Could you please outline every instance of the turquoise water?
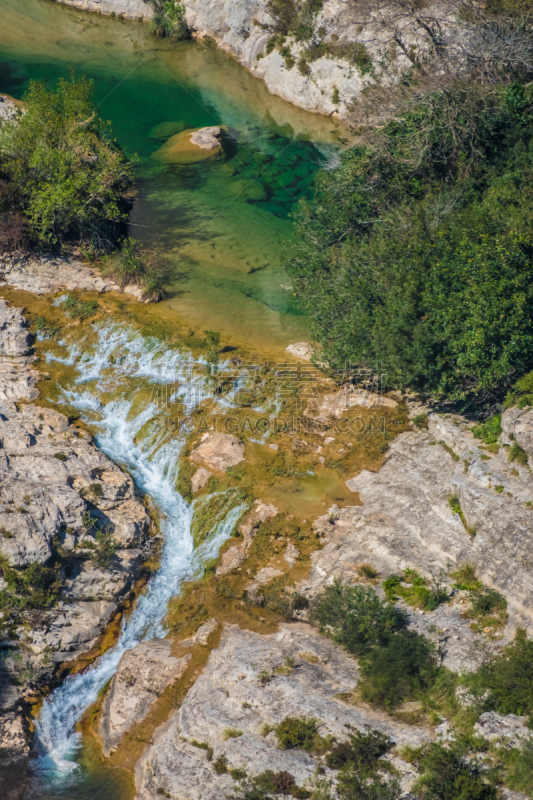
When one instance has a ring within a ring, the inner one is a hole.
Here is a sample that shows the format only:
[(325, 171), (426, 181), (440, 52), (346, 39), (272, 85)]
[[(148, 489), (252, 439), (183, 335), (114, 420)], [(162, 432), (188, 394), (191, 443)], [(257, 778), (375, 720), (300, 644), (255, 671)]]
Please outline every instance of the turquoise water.
[[(113, 134), (128, 155), (137, 157), (137, 194), (131, 218), (131, 235), (159, 252), (171, 266), (175, 276), (167, 306), (189, 321), (193, 329), (212, 328), (251, 346), (280, 348), (306, 335), (305, 321), (299, 314), (288, 279), (280, 264), (282, 252), (293, 245), (291, 214), (300, 198), (311, 196), (316, 172), (344, 132), (336, 121), (300, 110), (269, 94), (264, 84), (215, 47), (195, 42), (172, 43), (150, 35), (147, 25), (84, 13), (44, 0), (0, 0), (0, 90), (20, 98), (30, 78), (55, 82), (71, 69), (93, 79), (100, 114), (111, 122)], [(161, 165), (150, 157), (162, 144), (149, 138), (153, 126), (167, 122), (180, 122), (190, 127), (225, 125), (223, 157), (191, 166)]]

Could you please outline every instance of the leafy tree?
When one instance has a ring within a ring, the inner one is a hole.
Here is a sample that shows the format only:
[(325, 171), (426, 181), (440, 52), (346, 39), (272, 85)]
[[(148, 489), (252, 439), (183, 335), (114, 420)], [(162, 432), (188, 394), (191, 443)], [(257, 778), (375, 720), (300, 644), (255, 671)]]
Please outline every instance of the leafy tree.
[(533, 241), (531, 237), (533, 173), (533, 88), (518, 83), (486, 90), (469, 84), (428, 93), (402, 109), (401, 116), (367, 136), (367, 140), (343, 153), (339, 167), (322, 175), (314, 202), (302, 201), (296, 218), (300, 247), (289, 263), (299, 301), (309, 315), (315, 338), (320, 342), (331, 367), (342, 368), (347, 361), (385, 372), (389, 386), (411, 387), (441, 398), (494, 397), (533, 367)]
[(414, 789), (415, 795), (423, 800), (497, 800), (499, 794), (494, 784), (485, 778), (482, 774), (478, 764), (470, 760), (466, 760), (458, 748), (446, 748), (436, 743), (431, 743), (423, 749), (417, 760), (417, 765), (422, 774)]
[(122, 195), (132, 181), (132, 167), (112, 138), (108, 126), (99, 117), (91, 100), (92, 82), (84, 78), (76, 81), (72, 75), (70, 80), (60, 79), (55, 90), (44, 82), (32, 81), (23, 98), (24, 112), (11, 121), (5, 121), (0, 128), (0, 240), (20, 222), (21, 233), (16, 242), (11, 233), (11, 245), (18, 245), (25, 239), (35, 245), (48, 248), (72, 240), (99, 251), (108, 250), (117, 239), (127, 218), (127, 208)]
[(311, 622), (319, 627), (322, 632), (329, 632), (334, 640), (350, 652), (358, 655), (367, 652), (373, 645), (385, 643), (393, 632), (404, 627), (406, 623), (406, 616), (402, 611), (382, 601), (373, 588), (344, 585), (337, 579), (311, 602), (309, 618)]
[(423, 636), (406, 630), (391, 635), (385, 647), (375, 647), (365, 656), (361, 664), (362, 679), (361, 696), (364, 700), (383, 707), (391, 708), (415, 697), (431, 686), (437, 676), (437, 668), (433, 644)]
[(478, 671), (467, 678), (468, 684), (482, 696), (488, 694), (483, 701), (487, 710), (494, 709), (503, 714), (508, 714), (512, 713), (521, 715), (529, 714), (533, 722), (533, 639), (528, 639), (524, 631), (520, 630), (516, 634), (514, 642), (499, 655), (482, 664)]

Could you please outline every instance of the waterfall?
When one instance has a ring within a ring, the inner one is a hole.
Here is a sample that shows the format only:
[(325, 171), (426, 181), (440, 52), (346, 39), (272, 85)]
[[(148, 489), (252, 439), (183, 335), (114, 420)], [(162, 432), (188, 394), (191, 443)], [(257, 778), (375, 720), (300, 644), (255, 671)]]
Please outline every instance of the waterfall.
[[(135, 392), (127, 391), (132, 377), (148, 377), (157, 383), (178, 383), (186, 394), (192, 384), (197, 402), (207, 397), (202, 377), (190, 370), (191, 357), (178, 351), (167, 352), (159, 342), (145, 339), (130, 329), (107, 324), (98, 330), (98, 341), (92, 352), (82, 353), (76, 346), (70, 347), (68, 363), (78, 364), (79, 374), (73, 389), (63, 389), (64, 400), (85, 415), (97, 430), (96, 440), (99, 448), (118, 464), (128, 469), (139, 489), (152, 497), (160, 515), (163, 543), (159, 568), (138, 600), (129, 618), (124, 620), (118, 643), (83, 673), (69, 677), (44, 703), (35, 725), (38, 753), (38, 772), (52, 781), (65, 780), (76, 768), (75, 756), (81, 735), (75, 732), (75, 725), (89, 706), (96, 701), (99, 691), (114, 674), (123, 653), (144, 640), (165, 635), (164, 620), (169, 599), (177, 593), (182, 582), (200, 576), (203, 563), (217, 555), (219, 548), (232, 531), (246, 506), (241, 504), (234, 507), (219, 521), (201, 546), (194, 551), (190, 527), (195, 504), (190, 507), (175, 489), (180, 451), (184, 443), (184, 436), (161, 443), (156, 422), (160, 409), (151, 401), (141, 410), (134, 410)], [(122, 398), (103, 404), (100, 395), (111, 388), (122, 390)], [(138, 434), (153, 422), (155, 428), (142, 438)]]

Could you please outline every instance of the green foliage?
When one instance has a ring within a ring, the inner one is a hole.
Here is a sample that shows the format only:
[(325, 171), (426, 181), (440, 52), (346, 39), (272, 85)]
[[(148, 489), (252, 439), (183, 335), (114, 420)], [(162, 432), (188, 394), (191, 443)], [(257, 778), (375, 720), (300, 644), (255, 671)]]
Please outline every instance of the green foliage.
[(410, 631), (402, 630), (390, 636), (385, 646), (373, 648), (361, 661), (363, 681), (361, 687), (361, 695), (362, 699), (385, 708), (392, 708), (416, 697), (429, 688), (437, 676), (437, 670), (434, 647), (425, 637)]
[(398, 800), (401, 794), (400, 785), (398, 781), (385, 778), (376, 774), (371, 780), (367, 780), (358, 772), (357, 768), (350, 766), (339, 774), (337, 789), (337, 793), (339, 800)]
[(334, 745), (326, 757), (326, 764), (331, 769), (339, 769), (350, 763), (360, 773), (365, 776), (373, 772), (378, 765), (379, 759), (391, 750), (395, 744), (388, 737), (378, 731), (374, 731), (367, 734), (357, 731), (349, 736), (349, 740)]
[(184, 5), (176, 0), (150, 0), (154, 12), (151, 24), (151, 31), (162, 37), (170, 37), (174, 40), (182, 40), (190, 37), (190, 32), (187, 25), (186, 18), (186, 9)]
[(64, 454), (60, 452), (56, 452), (55, 454), (54, 452), (54, 457), (58, 460), (63, 462), (66, 461), (67, 461), (67, 456)]
[[(387, 597), (392, 602), (399, 596), (412, 606), (428, 611), (433, 611), (440, 605), (450, 599), (447, 593), (435, 579), (431, 584), (429, 579), (421, 576), (414, 570), (407, 568), (404, 572), (403, 576), (392, 576), (384, 581), (383, 586)], [(412, 584), (409, 586), (402, 586), (402, 583)]]
[(474, 589), (471, 593), (472, 603), (471, 608), (474, 616), (486, 616), (507, 608), (507, 602), (504, 596), (492, 588), (484, 587)]
[(116, 552), (120, 547), (120, 543), (113, 539), (113, 535), (111, 531), (105, 530), (99, 530), (95, 532), (96, 545), (90, 557), (93, 564), (97, 567), (103, 569), (107, 569), (112, 559)]
[(525, 466), (528, 462), (528, 455), (525, 450), (518, 445), (515, 441), (511, 446), (509, 450), (508, 458), (509, 462), (517, 461), (519, 463)]
[(499, 794), (495, 786), (485, 778), (482, 771), (477, 763), (471, 760), (465, 760), (464, 755), (461, 751), (453, 747), (444, 747), (440, 744), (430, 742), (421, 752), (415, 760), (415, 764), (422, 774), (414, 788), (414, 794), (422, 800), (497, 800)]
[(473, 427), (471, 431), (474, 437), (481, 439), (486, 444), (494, 444), (498, 442), (499, 437), (502, 432), (501, 421), (501, 414), (497, 414), (492, 417), (481, 424)]
[(91, 101), (92, 83), (84, 78), (77, 81), (72, 77), (70, 81), (60, 79), (55, 90), (45, 83), (32, 81), (23, 98), (25, 113), (14, 120), (3, 122), (0, 131), (0, 226), (11, 225), (14, 217), (20, 213), (25, 220), (29, 242), (37, 246), (48, 247), (58, 245), (67, 240), (76, 241), (101, 251), (107, 250), (117, 238), (128, 216), (122, 195), (132, 182), (132, 168), (111, 137), (107, 125), (99, 118)]
[(59, 306), (73, 319), (82, 321), (89, 318), (97, 313), (99, 306), (98, 301), (81, 301), (76, 295), (71, 293), (67, 297)]
[(451, 577), (456, 581), (455, 588), (462, 590), (469, 590), (481, 588), (482, 585), (477, 578), (476, 569), (471, 563), (464, 563), (455, 571), (451, 573)]
[(518, 630), (514, 642), (499, 655), (494, 657), (480, 667), (477, 672), (465, 678), (467, 685), (481, 696), (487, 695), (482, 702), (486, 710), (495, 710), (503, 714), (533, 715), (533, 640), (527, 638), (525, 632)]
[(16, 569), (10, 566), (4, 556), (0, 561), (0, 569), (4, 579), (7, 583), (7, 588), (0, 591), (0, 609), (4, 615), (2, 622), (11, 621), (21, 621), (27, 611), (47, 609), (52, 607), (57, 602), (61, 585), (61, 578), (58, 566), (48, 567), (36, 562), (23, 569)]
[(337, 578), (332, 585), (326, 587), (311, 603), (309, 617), (311, 623), (317, 626), (350, 652), (359, 655), (365, 653), (374, 645), (386, 642), (392, 633), (405, 626), (406, 618), (403, 612), (382, 601), (373, 589), (356, 586), (343, 585)]
[[(276, 773), (271, 770), (266, 771), (248, 780), (240, 789), (238, 793), (233, 795), (234, 800), (274, 800), (274, 797), (285, 796), (290, 796), (304, 800), (310, 797), (311, 793), (304, 789), (297, 786), (294, 776), (286, 771), (280, 771)], [(233, 776), (234, 770), (229, 772)]]
[(428, 429), (428, 417), (427, 413), (423, 413), (413, 417), (412, 421), (415, 426), (420, 429)]
[(304, 56), (307, 62), (312, 62), (323, 57), (329, 57), (344, 60), (353, 65), (358, 67), (361, 74), (364, 75), (370, 72), (372, 68), (372, 60), (364, 44), (359, 42), (341, 43), (322, 41), (318, 43), (314, 43), (304, 50)]
[(102, 259), (101, 269), (107, 274), (112, 275), (122, 288), (132, 283), (142, 286), (144, 293), (147, 297), (164, 295), (164, 284), (168, 277), (167, 270), (158, 263), (154, 256), (147, 253), (142, 247), (140, 242), (131, 237), (125, 237), (119, 244), (119, 249), (112, 255)]
[(340, 167), (320, 175), (313, 203), (301, 202), (297, 218), (299, 249), (288, 263), (301, 306), (309, 314), (315, 339), (324, 347), (324, 355), (332, 368), (343, 368), (347, 361), (372, 368), (379, 362), (389, 385), (421, 390), (438, 398), (467, 399), (497, 396), (533, 367), (533, 205), (530, 200), (533, 184), (533, 87), (507, 84), (487, 90), (468, 84), (424, 94), (414, 105), (401, 109), (399, 117), (369, 135), (367, 146), (354, 146), (342, 155)]
[(523, 792), (530, 796), (533, 796), (533, 739), (529, 738), (524, 740), (520, 748), (506, 749), (500, 750), (499, 754), (503, 761), (506, 768), (506, 775), (505, 782), (508, 787), (515, 791)]
[(286, 717), (275, 729), (278, 744), (281, 749), (292, 749), (296, 748), (308, 751), (312, 750), (316, 743), (318, 732), (318, 720), (315, 718), (304, 718)]
[(322, 8), (323, 0), (268, 0), (266, 7), (274, 22), (273, 28), (276, 33), (285, 36), (293, 36), (298, 41), (303, 41), (311, 39), (313, 35), (312, 21)]

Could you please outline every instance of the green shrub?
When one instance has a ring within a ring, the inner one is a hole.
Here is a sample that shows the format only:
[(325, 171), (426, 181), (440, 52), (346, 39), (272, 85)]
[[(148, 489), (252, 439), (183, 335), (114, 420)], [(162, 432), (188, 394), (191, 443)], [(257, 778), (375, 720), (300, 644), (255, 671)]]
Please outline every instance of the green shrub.
[(509, 450), (508, 458), (509, 462), (517, 461), (519, 463), (525, 466), (528, 462), (528, 455), (515, 441)]
[(503, 714), (533, 715), (533, 640), (527, 638), (525, 632), (518, 630), (514, 642), (500, 654), (481, 666), (477, 672), (465, 678), (465, 683), (481, 696), (485, 698), (483, 704), (486, 710), (495, 710)]
[(471, 431), (474, 437), (481, 439), (487, 444), (494, 444), (498, 441), (499, 437), (502, 432), (501, 421), (501, 414), (496, 414), (485, 422), (472, 428)]
[(131, 237), (125, 237), (119, 244), (119, 249), (112, 255), (102, 259), (101, 268), (104, 273), (112, 276), (122, 288), (133, 283), (142, 287), (146, 296), (151, 297), (164, 295), (164, 284), (168, 277), (168, 270), (160, 265), (155, 257), (143, 249), (140, 242)]
[(286, 717), (275, 729), (276, 736), (281, 749), (292, 749), (296, 748), (308, 751), (312, 750), (316, 743), (318, 732), (318, 720), (314, 718), (304, 718)]
[(478, 764), (470, 760), (466, 760), (463, 753), (453, 748), (448, 748), (436, 743), (429, 743), (415, 760), (416, 765), (422, 774), (414, 788), (414, 794), (422, 800), (497, 800), (499, 793), (495, 786), (486, 779)]
[(98, 311), (99, 305), (96, 300), (90, 301), (81, 301), (76, 295), (71, 293), (67, 297), (59, 306), (73, 319), (82, 321), (91, 317)]
[(398, 781), (394, 779), (389, 779), (379, 776), (375, 776), (370, 780), (365, 779), (354, 767), (349, 767), (341, 772), (338, 777), (337, 792), (339, 800), (397, 800), (401, 795), (400, 785)]
[(421, 95), (416, 103), (399, 109), (398, 117), (368, 134), (366, 146), (356, 145), (341, 155), (339, 168), (320, 174), (312, 202), (301, 201), (297, 213), (298, 248), (292, 251), (288, 265), (300, 306), (308, 312), (313, 333), (330, 367), (342, 369), (347, 361), (368, 368), (379, 362), (388, 387), (408, 387), (434, 397), (483, 402), (499, 396), (533, 366), (533, 207), (529, 201), (533, 175), (533, 87), (518, 84), (484, 87), (461, 84)]
[(508, 787), (515, 791), (523, 792), (533, 797), (533, 739), (529, 738), (523, 740), (520, 748), (514, 748), (508, 751), (506, 748), (499, 751), (499, 755), (502, 759), (506, 768), (506, 773), (505, 782)]
[(96, 545), (91, 554), (91, 562), (97, 567), (103, 569), (107, 569), (113, 557), (118, 549), (120, 549), (120, 543), (113, 539), (112, 532), (104, 530), (99, 530), (95, 532)]
[(26, 112), (12, 121), (4, 122), (0, 129), (0, 239), (2, 226), (12, 224), (12, 216), (21, 213), (27, 222), (29, 243), (43, 247), (59, 245), (66, 240), (75, 241), (102, 251), (107, 251), (117, 239), (127, 218), (127, 207), (122, 195), (132, 182), (132, 168), (110, 135), (108, 127), (99, 117), (91, 101), (92, 83), (84, 78), (77, 81), (72, 77), (70, 81), (59, 79), (56, 90), (44, 83), (32, 81), (23, 97)]
[[(396, 576), (392, 576), (384, 581), (383, 586), (386, 595), (391, 602), (395, 601), (398, 596), (402, 597), (406, 602), (415, 607), (428, 611), (433, 611), (440, 605), (450, 599), (447, 593), (435, 580), (431, 586), (429, 579), (422, 577), (414, 570), (408, 568), (404, 570), (404, 575), (400, 577)], [(402, 586), (401, 583), (410, 583), (410, 587)]]
[(183, 40), (190, 37), (190, 32), (187, 25), (186, 18), (186, 9), (184, 5), (176, 0), (149, 0), (154, 10), (150, 30), (159, 36), (164, 37), (169, 37), (175, 40)]
[(327, 632), (338, 643), (354, 654), (366, 653), (373, 645), (386, 642), (392, 633), (404, 627), (406, 623), (406, 617), (403, 612), (384, 602), (380, 599), (374, 589), (355, 586), (344, 585), (337, 579), (313, 600), (310, 606), (309, 617), (311, 623), (319, 627), (322, 632)]
[(385, 708), (392, 708), (416, 697), (431, 686), (437, 675), (437, 670), (434, 646), (424, 636), (404, 630), (390, 636), (385, 646), (372, 648), (361, 661), (361, 695), (362, 699)]
[(347, 764), (351, 764), (363, 776), (373, 773), (379, 764), (379, 759), (391, 750), (395, 744), (388, 737), (378, 731), (374, 731), (367, 734), (357, 731), (349, 736), (348, 741), (335, 744), (326, 756), (326, 764), (331, 769), (341, 769)]
[(0, 570), (8, 587), (0, 591), (0, 610), (4, 613), (3, 624), (8, 621), (17, 622), (22, 622), (27, 611), (48, 609), (55, 605), (59, 597), (59, 591), (61, 587), (61, 578), (58, 566), (48, 567), (36, 562), (23, 569), (17, 569), (10, 567), (6, 557), (0, 557)]

